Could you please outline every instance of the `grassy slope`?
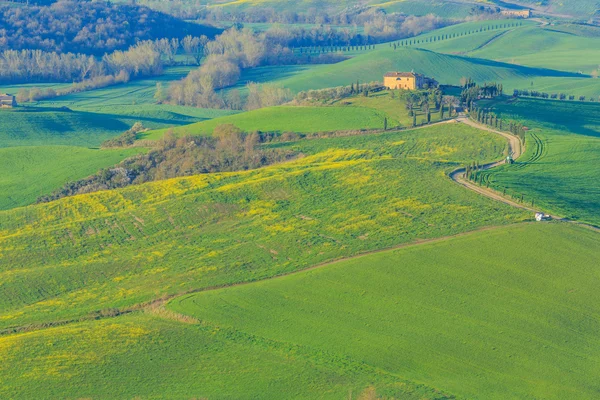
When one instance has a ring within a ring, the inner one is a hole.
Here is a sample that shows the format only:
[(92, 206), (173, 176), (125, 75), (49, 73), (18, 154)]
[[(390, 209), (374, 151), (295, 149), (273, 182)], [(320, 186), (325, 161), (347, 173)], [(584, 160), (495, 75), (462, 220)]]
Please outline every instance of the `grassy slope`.
[(584, 37), (537, 27), (526, 27), (507, 34), (485, 47), (469, 54), (470, 56), (490, 59), (535, 67), (541, 67), (576, 72), (580, 71), (588, 75), (599, 68), (600, 62), (600, 52), (594, 50), (600, 49), (600, 38)]
[[(24, 107), (9, 111), (0, 111), (0, 147), (31, 145), (35, 146), (50, 145), (97, 146), (105, 140), (115, 136), (130, 128), (136, 122), (141, 122), (147, 127), (153, 129), (184, 125), (232, 113), (231, 111), (211, 110), (156, 104), (153, 98), (157, 81), (167, 85), (169, 81), (180, 79), (189, 71), (189, 67), (168, 68), (164, 75), (147, 79), (132, 81), (126, 84), (68, 95), (32, 104), (27, 102)], [(5, 89), (9, 92), (16, 93), (20, 87), (45, 86), (43, 85), (14, 85)], [(61, 107), (67, 107), (72, 111), (66, 111)], [(5, 90), (4, 85), (0, 91)]]
[[(408, 116), (404, 100), (396, 92), (396, 97), (392, 100), (390, 91), (386, 91), (368, 95), (368, 97), (360, 96), (348, 98), (338, 101), (329, 106), (285, 106), (265, 108), (180, 127), (173, 130), (176, 134), (211, 134), (216, 126), (224, 124), (232, 124), (247, 132), (257, 131), (270, 132), (290, 132), (307, 133), (369, 129), (384, 129), (384, 118), (388, 118), (388, 127), (405, 126), (411, 126), (413, 118)], [(163, 129), (149, 132), (144, 138), (154, 140), (159, 139), (167, 130)], [(426, 116), (421, 110), (415, 109), (418, 124), (426, 123)], [(431, 121), (435, 122), (440, 120), (439, 110), (434, 109), (432, 104), (431, 113)]]
[(507, 228), (356, 259), (313, 271), (257, 284), (181, 297), (170, 303), (173, 310), (195, 316), (209, 325), (233, 329), (270, 340), (312, 348), (362, 361), (388, 372), (469, 398), (504, 399), (510, 398), (595, 399), (600, 388), (592, 383), (599, 372), (600, 350), (598, 310), (600, 274), (595, 266), (600, 265), (600, 235), (585, 229), (554, 224)]
[[(300, 107), (280, 106), (260, 109), (244, 113), (232, 115), (190, 125), (175, 128), (174, 132), (181, 134), (210, 134), (216, 126), (224, 124), (233, 124), (245, 131), (256, 131), (299, 132), (306, 133), (345, 130), (377, 128), (383, 129), (385, 114), (372, 109), (340, 107)], [(147, 139), (158, 139), (164, 134), (165, 130), (154, 131), (143, 138)]]
[(33, 203), (41, 195), (49, 194), (55, 189), (70, 181), (80, 179), (90, 175), (102, 168), (116, 164), (125, 158), (141, 151), (142, 149), (97, 150), (67, 146), (34, 146), (0, 149), (0, 210), (17, 207)]
[(539, 206), (546, 211), (600, 225), (600, 170), (598, 166), (600, 159), (600, 104), (575, 102), (561, 102), (545, 100), (530, 100), (522, 99), (509, 104), (500, 103), (495, 105), (495, 109), (503, 114), (522, 120), (533, 129), (527, 140), (527, 152), (517, 164), (496, 169), (490, 173), (492, 186), (502, 190), (509, 187), (508, 192), (517, 195), (524, 193), (529, 199), (533, 198)]
[(202, 318), (203, 324), (165, 319), (169, 314), (137, 314), (0, 338), (0, 373), (6, 378), (0, 386), (0, 396), (8, 398), (154, 398), (187, 399), (199, 397), (248, 399), (252, 398), (339, 399), (373, 384), (380, 395), (404, 399), (443, 399), (442, 394), (405, 382), (410, 380), (467, 397), (492, 399), (499, 398), (594, 399), (599, 391), (594, 378), (598, 373), (599, 350), (597, 311), (599, 275), (591, 266), (600, 263), (598, 235), (580, 228), (557, 224), (539, 224), (497, 229), (432, 244), (422, 245), (363, 257), (292, 276), (245, 286), (177, 298), (169, 307)]
[(543, 2), (539, 2), (538, 0), (514, 0), (510, 2), (529, 7), (540, 7), (540, 10), (561, 14), (576, 16), (586, 20), (596, 12), (598, 8), (597, 0), (547, 0)]
[(85, 111), (67, 111), (46, 107), (29, 107), (0, 111), (0, 147), (54, 145), (64, 145), (94, 147), (98, 146), (107, 139), (118, 135), (130, 128), (134, 123), (140, 121), (148, 128), (157, 128), (189, 124), (201, 120), (229, 113), (216, 110), (192, 109), (188, 111), (171, 106), (157, 108), (157, 106), (119, 106), (109, 110), (105, 109), (101, 112)]
[(506, 146), (501, 138), (461, 125), (445, 125), (409, 132), (304, 141), (288, 144), (309, 156), (297, 161), (248, 172), (208, 175), (164, 181), (107, 192), (78, 196), (39, 206), (0, 212), (0, 328), (82, 315), (93, 310), (131, 305), (169, 293), (179, 293), (188, 289), (258, 279), (303, 268), (324, 261), (423, 238), (435, 237), (525, 219), (528, 215), (465, 190), (451, 182), (444, 173), (467, 161), (500, 158)]
[(429, 51), (409, 48), (401, 48), (394, 50), (387, 45), (381, 45), (378, 50), (332, 65), (324, 65), (301, 74), (277, 82), (295, 91), (345, 85), (357, 80), (364, 81), (381, 81), (384, 74), (390, 71), (407, 71), (414, 70), (436, 78), (442, 84), (459, 84), (461, 77), (470, 77), (480, 82), (491, 81), (502, 81), (507, 89), (528, 87), (533, 80), (536, 85), (560, 85), (567, 92), (572, 92), (571, 87), (578, 87), (576, 94), (588, 94), (600, 92), (600, 80), (578, 77), (573, 73), (567, 73), (500, 63), (488, 60), (470, 58), (441, 54)]
[(116, 320), (89, 322), (8, 337), (0, 337), (0, 372), (3, 377), (11, 377), (0, 384), (0, 395), (4, 398), (31, 398), (158, 399), (186, 400), (198, 398), (225, 399), (308, 399), (325, 398), (339, 399), (352, 390), (356, 395), (376, 381), (379, 388), (385, 387), (402, 400), (443, 399), (430, 389), (405, 382), (376, 370), (357, 360), (343, 359), (334, 354), (327, 354), (310, 349), (256, 338), (238, 332), (183, 323), (145, 314), (120, 317)]

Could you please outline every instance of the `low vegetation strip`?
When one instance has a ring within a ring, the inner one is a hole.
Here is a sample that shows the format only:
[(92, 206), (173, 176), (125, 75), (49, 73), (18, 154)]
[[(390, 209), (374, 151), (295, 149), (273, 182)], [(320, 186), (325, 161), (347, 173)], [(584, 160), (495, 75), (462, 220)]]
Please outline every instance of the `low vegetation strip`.
[(103, 309), (128, 307), (165, 295), (181, 293), (187, 290), (256, 280), (301, 269), (323, 262), (422, 239), (439, 237), (491, 225), (511, 223), (527, 219), (528, 215), (501, 204), (497, 204), (456, 186), (444, 177), (449, 171), (469, 160), (491, 161), (503, 153), (506, 146), (501, 139), (466, 126), (447, 124), (414, 131), (293, 142), (282, 146), (308, 155), (301, 160), (245, 172), (213, 174), (155, 182), (116, 190), (76, 196), (41, 205), (1, 212), (0, 225), (0, 328), (76, 318)]
[(596, 374), (600, 344), (595, 333), (599, 325), (596, 305), (598, 277), (593, 267), (600, 263), (600, 237), (596, 233), (564, 223), (522, 225), (483, 232), (432, 244), (407, 248), (346, 261), (320, 269), (265, 282), (182, 297), (172, 301), (169, 307), (177, 312), (189, 314), (218, 329), (239, 331), (266, 339), (282, 342), (365, 361), (369, 365), (408, 380), (414, 379), (461, 397), (495, 399), (538, 397), (553, 399), (575, 398), (594, 399), (598, 389), (587, 384)]

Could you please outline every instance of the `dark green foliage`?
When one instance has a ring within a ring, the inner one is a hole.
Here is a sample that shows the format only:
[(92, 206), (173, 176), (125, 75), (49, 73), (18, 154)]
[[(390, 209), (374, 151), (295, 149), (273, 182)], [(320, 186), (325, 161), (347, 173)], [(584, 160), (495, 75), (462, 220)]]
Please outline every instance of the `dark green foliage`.
[(182, 38), (189, 34), (196, 36), (205, 35), (212, 37), (219, 33), (219, 29), (186, 22), (174, 17), (139, 6), (122, 4), (112, 4), (108, 2), (99, 2), (66, 0), (50, 6), (0, 7), (0, 25), (3, 31), (0, 49), (38, 49), (61, 52), (73, 52), (100, 55), (113, 50), (126, 48), (141, 40), (150, 40), (166, 37)]
[(104, 148), (125, 147), (133, 145), (137, 138), (137, 134), (145, 130), (141, 123), (137, 122), (133, 127), (125, 132), (119, 136), (115, 138), (110, 139), (102, 143), (101, 147)]
[[(298, 153), (291, 150), (271, 149), (263, 149), (259, 147), (261, 137), (256, 133), (246, 134), (233, 125), (221, 125), (216, 127), (212, 137), (196, 136), (175, 137), (172, 133), (167, 133), (156, 148), (147, 153), (128, 158), (115, 167), (104, 169), (92, 176), (82, 180), (68, 183), (62, 188), (47, 196), (40, 197), (37, 202), (46, 202), (72, 195), (125, 187), (130, 185), (178, 177), (218, 172), (246, 170), (288, 160)], [(134, 128), (108, 143), (113, 147), (131, 140), (139, 129)]]

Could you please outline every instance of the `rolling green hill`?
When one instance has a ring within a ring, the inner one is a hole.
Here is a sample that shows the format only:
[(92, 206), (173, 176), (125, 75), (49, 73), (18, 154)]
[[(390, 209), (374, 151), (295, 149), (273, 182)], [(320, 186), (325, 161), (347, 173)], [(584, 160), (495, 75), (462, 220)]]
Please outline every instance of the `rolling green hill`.
[(385, 73), (391, 71), (414, 71), (434, 77), (442, 84), (459, 84), (461, 77), (470, 77), (479, 82), (501, 81), (508, 90), (515, 88), (529, 88), (531, 82), (535, 82), (534, 87), (545, 85), (559, 86), (569, 93), (578, 87), (576, 94), (588, 95), (600, 92), (600, 80), (580, 77), (578, 74), (538, 68), (526, 67), (486, 60), (437, 53), (425, 50), (402, 47), (395, 50), (387, 45), (380, 45), (379, 49), (336, 64), (321, 66), (276, 82), (295, 91), (347, 85), (358, 80), (363, 82), (380, 81)]
[(139, 148), (111, 150), (94, 150), (80, 147), (64, 146), (25, 146), (13, 148), (0, 148), (0, 210), (22, 206), (33, 203), (39, 196), (48, 194), (67, 182), (87, 177), (100, 169), (116, 164), (126, 158), (143, 150)]
[(600, 344), (597, 335), (598, 275), (593, 267), (600, 263), (598, 235), (585, 229), (561, 224), (530, 224), (490, 230), (435, 243), (420, 245), (353, 259), (295, 275), (244, 286), (185, 296), (172, 301), (168, 307), (203, 320), (187, 317), (159, 308), (100, 321), (91, 321), (0, 338), (0, 373), (7, 378), (0, 387), (0, 396), (8, 398), (162, 398), (177, 399), (204, 398), (262, 398), (327, 399), (356, 398), (370, 385), (383, 397), (409, 400), (463, 398), (505, 399), (509, 398), (594, 399), (599, 391), (594, 379), (598, 372)]
[(537, 27), (528, 27), (510, 32), (484, 47), (468, 54), (471, 56), (536, 67), (541, 67), (567, 71), (580, 72), (589, 75), (600, 68), (600, 52), (594, 50), (600, 48), (600, 37), (583, 37), (568, 33)]
[(215, 329), (231, 330), (267, 340), (358, 360), (402, 379), (412, 380), (466, 398), (504, 399), (508, 398), (593, 399), (598, 395), (598, 385), (589, 385), (598, 371), (600, 341), (595, 333), (600, 327), (597, 317), (599, 294), (596, 287), (600, 281), (596, 266), (600, 264), (600, 235), (585, 229), (556, 224), (505, 228), (435, 243), (354, 259), (317, 270), (255, 284), (185, 296), (171, 302), (170, 308), (176, 312), (192, 315)]
[(530, 217), (527, 213), (482, 197), (453, 183), (445, 174), (466, 162), (501, 158), (507, 147), (503, 139), (460, 124), (448, 124), (412, 131), (291, 142), (286, 145), (306, 156), (295, 161), (250, 171), (202, 175), (131, 186), (123, 189), (65, 198), (55, 202), (0, 212), (0, 328), (80, 317), (101, 309), (130, 306), (168, 294), (210, 286), (255, 280), (308, 267), (325, 261), (408, 242), (523, 220)]
[(585, 221), (600, 226), (600, 170), (598, 166), (600, 159), (600, 104), (585, 102), (563, 102), (546, 100), (520, 99), (514, 102), (493, 104), (493, 110), (509, 117), (521, 120), (533, 130), (527, 135), (527, 151), (518, 163), (497, 168), (489, 172), (491, 186), (503, 191), (506, 187), (508, 193), (518, 196), (524, 194), (529, 199), (534, 199), (539, 208), (569, 218)]
[[(217, 125), (232, 124), (244, 131), (249, 132), (257, 131), (282, 133), (287, 132), (310, 133), (374, 129), (384, 130), (385, 119), (387, 118), (389, 128), (412, 126), (413, 118), (409, 117), (405, 101), (398, 96), (392, 98), (389, 90), (371, 94), (367, 97), (362, 95), (339, 100), (330, 105), (302, 106), (284, 106), (264, 108), (179, 127), (172, 129), (175, 134), (183, 134), (202, 135), (211, 134)], [(164, 129), (149, 132), (142, 137), (145, 139), (155, 140), (161, 138), (168, 129)], [(414, 112), (419, 125), (426, 123), (426, 114), (415, 106)], [(440, 120), (439, 109), (435, 109), (431, 100), (430, 122), (436, 122)]]
[[(134, 80), (124, 84), (72, 94), (34, 103), (23, 103), (23, 106), (13, 110), (0, 110), (0, 147), (28, 145), (36, 146), (49, 145), (83, 146), (90, 147), (97, 146), (107, 139), (119, 135), (138, 121), (148, 128), (153, 129), (184, 125), (220, 116), (228, 115), (234, 112), (227, 110), (216, 110), (157, 104), (153, 97), (155, 93), (157, 82), (167, 86), (169, 82), (183, 78), (191, 67), (168, 68), (162, 76), (139, 80)], [(25, 85), (1, 86), (0, 92), (18, 93), (20, 88), (45, 87), (59, 88), (66, 85), (44, 85), (30, 84)]]
[[(277, 107), (264, 108), (252, 111), (214, 119), (173, 129), (176, 134), (211, 134), (216, 126), (224, 124), (232, 124), (247, 132), (258, 131), (291, 132), (308, 133), (360, 129), (383, 129), (385, 114), (372, 109), (362, 108), (336, 107), (302, 107), (281, 106)], [(164, 129), (148, 133), (144, 138), (154, 140), (163, 136), (166, 131)]]
[(232, 112), (225, 111), (169, 106), (144, 105), (140, 106), (114, 106), (102, 108), (102, 112), (98, 112), (47, 107), (22, 107), (12, 110), (0, 110), (0, 147), (58, 145), (96, 147), (109, 138), (117, 136), (127, 130), (138, 121), (148, 128), (160, 128), (170, 126), (184, 125), (218, 116), (227, 115)]

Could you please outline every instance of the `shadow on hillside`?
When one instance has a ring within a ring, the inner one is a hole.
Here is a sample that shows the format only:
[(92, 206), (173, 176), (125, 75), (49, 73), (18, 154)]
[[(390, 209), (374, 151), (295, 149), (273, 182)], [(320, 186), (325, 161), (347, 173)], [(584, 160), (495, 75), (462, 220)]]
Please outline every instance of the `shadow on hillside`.
[[(560, 77), (583, 78), (591, 78), (590, 75), (576, 73), (545, 68), (530, 67), (514, 64), (502, 62), (479, 58), (475, 58), (455, 55), (448, 55), (448, 57), (452, 57), (458, 59), (469, 62), (473, 64), (479, 65), (492, 68), (498, 68), (511, 69), (517, 71), (520, 75), (541, 77)], [(421, 49), (423, 51), (434, 52), (429, 50)]]
[[(540, 126), (547, 128), (561, 130), (592, 137), (600, 138), (600, 103), (585, 101), (562, 101), (552, 100), (524, 98), (512, 103), (501, 103), (496, 105), (497, 109), (503, 114), (508, 115), (512, 118), (531, 121)], [(595, 129), (591, 127), (598, 127)]]

